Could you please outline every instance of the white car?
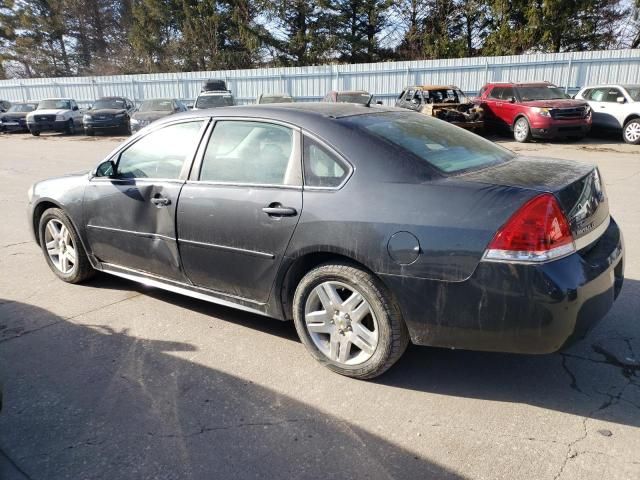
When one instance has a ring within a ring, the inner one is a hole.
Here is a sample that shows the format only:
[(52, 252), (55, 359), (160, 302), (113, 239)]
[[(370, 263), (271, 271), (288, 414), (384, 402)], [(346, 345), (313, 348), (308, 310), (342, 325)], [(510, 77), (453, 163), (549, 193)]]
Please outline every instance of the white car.
[(587, 100), (593, 112), (592, 130), (596, 128), (621, 130), (625, 142), (636, 145), (640, 144), (640, 84), (632, 85), (598, 85), (585, 87), (576, 94), (575, 98)]
[(37, 136), (42, 132), (47, 131), (64, 132), (71, 135), (75, 134), (77, 130), (83, 127), (83, 118), (84, 112), (80, 110), (75, 100), (68, 98), (52, 98), (40, 101), (37, 109), (29, 113), (26, 118), (27, 126), (32, 135)]

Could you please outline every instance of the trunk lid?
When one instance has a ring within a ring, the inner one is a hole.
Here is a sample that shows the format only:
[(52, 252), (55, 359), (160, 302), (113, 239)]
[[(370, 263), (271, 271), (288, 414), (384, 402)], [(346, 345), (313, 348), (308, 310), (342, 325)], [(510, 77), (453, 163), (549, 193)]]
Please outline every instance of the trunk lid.
[(567, 218), (578, 250), (592, 243), (603, 233), (609, 221), (609, 211), (608, 202), (598, 169), (592, 165), (566, 161), (529, 157), (518, 157), (505, 163), (478, 171), (460, 175), (459, 178), (469, 181), (527, 189), (554, 194)]

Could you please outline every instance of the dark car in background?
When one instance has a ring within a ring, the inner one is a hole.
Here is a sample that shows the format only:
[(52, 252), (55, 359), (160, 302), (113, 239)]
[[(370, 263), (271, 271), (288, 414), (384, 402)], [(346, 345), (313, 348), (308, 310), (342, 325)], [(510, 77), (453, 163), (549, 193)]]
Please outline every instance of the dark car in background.
[(9, 110), (12, 104), (12, 103), (6, 100), (0, 100), (0, 113), (3, 113)]
[(300, 338), (312, 356), (337, 373), (358, 378), (371, 378), (387, 370), (402, 354), (408, 343), (455, 348), (537, 354), (554, 352), (602, 318), (611, 307), (623, 284), (624, 249), (621, 231), (609, 212), (608, 200), (598, 168), (581, 163), (522, 157), (459, 127), (408, 110), (347, 104), (297, 103), (285, 105), (235, 107), (191, 112), (161, 120), (116, 148), (94, 171), (42, 181), (29, 188), (30, 221), (46, 262), (61, 280), (78, 284), (97, 270), (155, 287), (282, 320), (293, 319)]
[(39, 103), (35, 102), (26, 102), (24, 103), (15, 103), (4, 113), (0, 115), (0, 131), (9, 132), (28, 132), (28, 128), (26, 120), (27, 114), (37, 109)]
[(83, 117), (84, 130), (86, 135), (94, 135), (96, 131), (115, 131), (127, 134), (131, 134), (131, 117), (135, 111), (135, 106), (134, 102), (124, 97), (104, 97), (95, 101), (93, 105), (86, 111)]
[(136, 131), (163, 117), (188, 110), (184, 103), (177, 99), (173, 98), (165, 98), (161, 99), (150, 99), (144, 101), (131, 117), (130, 123), (132, 131)]
[(483, 108), (485, 125), (488, 130), (512, 132), (514, 139), (519, 142), (526, 142), (533, 138), (549, 138), (568, 137), (576, 139), (582, 138), (589, 132), (592, 122), (592, 113), (587, 101), (572, 99), (560, 88), (548, 82), (529, 82), (527, 83), (489, 83), (482, 88), (476, 102)]

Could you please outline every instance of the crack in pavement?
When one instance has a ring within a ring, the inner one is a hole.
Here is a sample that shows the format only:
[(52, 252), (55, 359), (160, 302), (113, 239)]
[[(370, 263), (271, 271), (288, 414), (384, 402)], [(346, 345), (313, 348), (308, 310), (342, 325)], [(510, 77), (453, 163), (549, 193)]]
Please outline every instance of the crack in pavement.
[(31, 478), (25, 471), (21, 469), (13, 459), (6, 453), (2, 447), (0, 447), (0, 457), (4, 457), (11, 467), (20, 474), (23, 475), (26, 480), (31, 480)]
[(24, 331), (9, 338), (0, 339), (0, 343), (7, 342), (26, 335), (32, 333), (42, 330), (61, 323), (65, 321), (69, 321), (87, 314), (93, 313), (117, 304), (127, 301), (137, 297), (143, 295), (142, 293), (138, 293), (127, 297), (96, 308), (92, 309), (67, 317), (62, 317), (58, 320), (54, 322), (32, 329)]
[(231, 425), (212, 427), (207, 427), (203, 426), (197, 431), (185, 434), (157, 434), (153, 432), (147, 432), (148, 436), (163, 438), (189, 438), (213, 431), (229, 430), (239, 428), (252, 427), (277, 426), (285, 424), (298, 423), (310, 423), (317, 422), (317, 420), (311, 419), (283, 419), (285, 420), (270, 422), (254, 422), (240, 423)]

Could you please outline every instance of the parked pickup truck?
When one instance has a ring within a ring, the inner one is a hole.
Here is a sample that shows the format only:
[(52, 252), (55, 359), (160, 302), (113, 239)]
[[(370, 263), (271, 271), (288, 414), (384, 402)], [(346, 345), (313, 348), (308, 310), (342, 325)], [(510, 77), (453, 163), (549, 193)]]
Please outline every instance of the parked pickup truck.
[(615, 85), (596, 85), (583, 88), (574, 98), (587, 101), (593, 111), (593, 125), (599, 128), (621, 131), (624, 141), (630, 144), (640, 145), (640, 84), (632, 85)]
[(489, 83), (482, 88), (476, 102), (484, 109), (485, 128), (512, 132), (515, 140), (519, 142), (526, 142), (533, 138), (554, 138), (559, 137), (582, 138), (589, 132), (592, 122), (591, 109), (585, 100), (573, 100), (560, 88), (548, 82), (506, 83)]
[(27, 115), (27, 126), (32, 135), (37, 136), (46, 131), (63, 132), (72, 135), (83, 126), (83, 116), (84, 112), (80, 110), (75, 100), (67, 98), (53, 98), (40, 101), (37, 109)]

